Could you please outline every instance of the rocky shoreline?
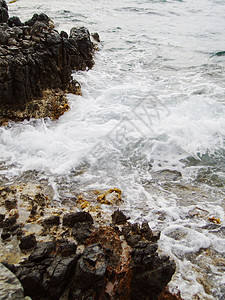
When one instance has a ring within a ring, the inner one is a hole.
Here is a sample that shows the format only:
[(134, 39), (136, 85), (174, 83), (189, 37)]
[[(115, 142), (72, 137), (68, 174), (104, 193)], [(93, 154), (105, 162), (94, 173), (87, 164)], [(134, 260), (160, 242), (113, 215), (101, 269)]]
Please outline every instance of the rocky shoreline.
[[(31, 118), (50, 117), (54, 119), (61, 115), (69, 108), (68, 103), (65, 97), (65, 93), (81, 94), (81, 89), (79, 83), (71, 77), (72, 70), (88, 70), (94, 65), (93, 56), (95, 45), (91, 40), (90, 32), (84, 27), (76, 28), (72, 28), (69, 35), (65, 32), (59, 32), (55, 30), (53, 21), (45, 14), (34, 14), (32, 18), (23, 24), (18, 17), (13, 17), (9, 18), (7, 5), (5, 1), (1, 0), (0, 3), (0, 124), (4, 124), (9, 120), (20, 121), (27, 118)], [(92, 36), (99, 41), (99, 35), (96, 33)]]
[[(141, 224), (129, 222), (129, 218), (119, 208), (122, 198), (122, 193), (117, 187), (104, 191), (87, 191), (88, 197), (78, 193), (69, 203), (62, 202), (60, 206), (54, 203), (52, 192), (48, 186), (26, 183), (0, 187), (0, 258), (1, 282), (0, 299), (50, 299), (54, 300), (79, 299), (131, 299), (135, 300), (168, 299), (181, 299), (179, 295), (172, 295), (166, 288), (176, 269), (175, 263), (168, 257), (159, 255), (157, 251), (157, 242), (160, 237), (160, 231), (153, 232), (146, 221)], [(65, 32), (57, 32), (52, 21), (44, 14), (34, 15), (31, 20), (23, 23), (16, 17), (9, 18), (7, 5), (4, 0), (0, 0), (0, 125), (7, 125), (8, 120), (21, 121), (25, 119), (49, 117), (55, 120), (69, 108), (65, 93), (71, 92), (80, 95), (81, 91), (79, 83), (71, 77), (72, 70), (87, 70), (93, 66), (93, 55), (95, 46), (87, 29), (83, 27), (71, 29), (69, 37)], [(103, 206), (111, 206), (111, 216), (105, 214)], [(94, 34), (95, 41), (99, 42), (99, 34)]]
[[(160, 237), (160, 231), (153, 232), (147, 222), (131, 224), (128, 217), (118, 208), (122, 200), (121, 191), (115, 188), (107, 191), (94, 191), (90, 192), (92, 199), (91, 203), (96, 203), (96, 207), (80, 204), (87, 202), (82, 195), (78, 194), (74, 199), (74, 205), (67, 206), (66, 204), (60, 207), (52, 204), (49, 188), (29, 183), (18, 186), (4, 187), (0, 188), (1, 210), (0, 218), (1, 238), (1, 258), (3, 265), (16, 275), (23, 287), (24, 296), (28, 296), (32, 299), (146, 299), (182, 299), (176, 295), (172, 295), (165, 289), (175, 271), (175, 263), (166, 256), (159, 256), (157, 252), (157, 242)], [(104, 215), (102, 207), (109, 204), (113, 212), (110, 219)]]

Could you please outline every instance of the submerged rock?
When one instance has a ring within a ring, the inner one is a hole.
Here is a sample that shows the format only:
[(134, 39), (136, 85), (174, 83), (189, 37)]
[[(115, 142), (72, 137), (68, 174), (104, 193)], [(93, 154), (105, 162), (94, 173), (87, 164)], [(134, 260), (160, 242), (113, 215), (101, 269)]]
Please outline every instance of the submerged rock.
[(176, 170), (165, 169), (163, 170), (158, 171), (154, 173), (153, 174), (153, 180), (162, 181), (174, 181), (178, 180), (182, 178), (182, 173)]

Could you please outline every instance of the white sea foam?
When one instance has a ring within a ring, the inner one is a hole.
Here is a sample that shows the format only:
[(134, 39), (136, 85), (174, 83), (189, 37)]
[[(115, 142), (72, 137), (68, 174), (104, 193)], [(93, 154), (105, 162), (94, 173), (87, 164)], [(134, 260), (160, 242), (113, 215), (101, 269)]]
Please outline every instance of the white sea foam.
[[(217, 260), (223, 260), (225, 241), (223, 234), (224, 214), (224, 186), (219, 184), (224, 182), (224, 143), (225, 139), (224, 72), (225, 61), (223, 57), (215, 57), (213, 53), (224, 50), (225, 6), (223, 1), (135, 1), (78, 1), (47, 1), (19, 0), (9, 6), (11, 15), (19, 15), (23, 21), (31, 17), (34, 12), (46, 12), (55, 22), (57, 29), (67, 31), (74, 26), (87, 26), (90, 30), (99, 32), (102, 42), (95, 58), (96, 63), (92, 71), (86, 72), (78, 72), (73, 75), (82, 85), (83, 96), (68, 95), (71, 109), (57, 121), (43, 120), (32, 120), (10, 125), (6, 128), (0, 128), (0, 174), (3, 182), (10, 183), (27, 173), (35, 174), (34, 180), (46, 178), (55, 191), (55, 199), (60, 201), (64, 196), (72, 195), (74, 185), (82, 190), (117, 187), (122, 189), (124, 199), (123, 210), (130, 215), (132, 221), (148, 221), (152, 228), (163, 230), (159, 244), (160, 251), (169, 255), (176, 260), (177, 271), (170, 286), (180, 288), (183, 299), (220, 299), (223, 294), (224, 277)], [(166, 170), (181, 172), (182, 177), (173, 179), (173, 173), (162, 174)], [(209, 222), (209, 217), (221, 220), (221, 226)]]

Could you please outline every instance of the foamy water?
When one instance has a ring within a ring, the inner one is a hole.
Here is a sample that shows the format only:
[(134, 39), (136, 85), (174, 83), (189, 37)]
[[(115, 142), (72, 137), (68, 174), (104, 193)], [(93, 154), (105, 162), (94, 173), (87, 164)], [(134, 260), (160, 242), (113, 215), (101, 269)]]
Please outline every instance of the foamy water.
[[(225, 56), (214, 56), (216, 52), (224, 50), (225, 2), (212, 0), (200, 1), (103, 1), (47, 1), (19, 0), (9, 6), (10, 14), (19, 16), (24, 21), (32, 17), (33, 13), (46, 13), (54, 20), (57, 29), (67, 31), (74, 26), (86, 26), (92, 32), (98, 32), (101, 38), (100, 51), (95, 54), (95, 65), (92, 71), (75, 73), (74, 76), (82, 85), (83, 96), (68, 95), (71, 109), (57, 121), (43, 120), (32, 120), (10, 125), (6, 128), (0, 128), (0, 164), (1, 184), (9, 184), (19, 181), (32, 181), (47, 180), (55, 191), (55, 198), (60, 202), (63, 198), (72, 196), (75, 190), (85, 191), (93, 189), (117, 187), (122, 189), (124, 201), (122, 208), (135, 221), (147, 220), (151, 227), (161, 229), (160, 251), (174, 258), (177, 265), (177, 271), (170, 285), (171, 289), (178, 286), (184, 299), (224, 299), (225, 244), (224, 213), (225, 152), (224, 148), (225, 134), (225, 93), (224, 76)], [(213, 217), (220, 220), (222, 224), (214, 224), (208, 220)]]

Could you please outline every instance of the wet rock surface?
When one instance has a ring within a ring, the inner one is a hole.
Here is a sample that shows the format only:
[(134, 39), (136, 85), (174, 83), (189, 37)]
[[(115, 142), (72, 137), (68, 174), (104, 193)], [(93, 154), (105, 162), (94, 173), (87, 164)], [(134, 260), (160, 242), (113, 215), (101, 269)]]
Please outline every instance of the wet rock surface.
[(3, 23), (7, 22), (9, 17), (8, 12), (8, 8), (7, 4), (5, 0), (0, 0), (0, 23)]
[(29, 260), (33, 262), (36, 262), (44, 260), (42, 259), (48, 258), (51, 253), (55, 251), (56, 247), (56, 243), (54, 242), (44, 242), (42, 243), (38, 243), (33, 251), (29, 257)]
[[(90, 207), (85, 205), (81, 211), (74, 205), (70, 208), (66, 206), (57, 207), (50, 203), (53, 196), (49, 187), (29, 183), (23, 185), (0, 188), (1, 244), (2, 249), (1, 260), (17, 277), (23, 286), (25, 296), (29, 296), (33, 299), (113, 299), (156, 299), (161, 292), (165, 293), (164, 289), (175, 271), (175, 263), (167, 257), (159, 256), (157, 250), (157, 242), (161, 233), (152, 230), (146, 221), (141, 224), (128, 222), (128, 218), (118, 207), (112, 214), (108, 216), (101, 213), (100, 205), (106, 206), (105, 201), (112, 207), (112, 203), (118, 202), (117, 195), (122, 201), (122, 191), (115, 189), (105, 191), (90, 193), (97, 203), (96, 210), (84, 211)], [(99, 193), (101, 199), (104, 203), (99, 205)], [(84, 197), (76, 196), (83, 201)]]
[(21, 250), (29, 250), (35, 247), (36, 245), (36, 238), (34, 234), (30, 234), (32, 235), (28, 235), (21, 238), (19, 246)]
[(157, 244), (150, 244), (147, 242), (139, 242), (135, 245), (131, 254), (132, 258), (132, 268), (133, 274), (131, 281), (131, 299), (145, 299), (146, 295), (149, 295), (147, 299), (157, 299), (158, 295), (162, 292), (164, 287), (167, 285), (175, 271), (176, 267), (174, 262), (169, 260), (169, 257), (161, 257), (160, 259), (156, 251), (157, 251)]
[[(70, 289), (68, 299), (88, 299), (89, 296), (93, 299), (119, 299), (156, 299), (170, 280), (175, 270), (175, 263), (167, 257), (159, 257), (157, 253), (157, 244), (153, 244), (146, 241), (140, 241), (132, 248), (128, 247), (125, 257), (122, 255), (123, 249), (122, 242), (119, 237), (119, 233), (110, 227), (106, 228), (96, 228), (91, 240), (89, 238), (89, 243), (98, 240), (102, 243), (93, 243), (85, 247), (83, 253), (76, 253), (76, 246), (65, 240), (62, 244), (60, 241), (52, 242), (38, 243), (31, 253), (29, 257), (18, 265), (7, 265), (16, 275), (22, 284), (24, 289), (24, 293), (34, 299), (59, 299), (66, 289)], [(123, 289), (124, 293), (121, 298), (121, 289)]]
[(104, 253), (102, 248), (100, 244), (95, 244), (88, 246), (85, 250), (83, 254), (78, 261), (76, 266), (74, 276), (72, 280), (70, 288), (69, 299), (86, 299), (91, 296), (94, 299), (99, 299), (102, 292), (104, 288), (104, 284), (106, 276), (107, 266), (107, 261)]
[(126, 222), (129, 218), (126, 217), (122, 211), (119, 210), (115, 211), (112, 215), (112, 223), (114, 224), (121, 225), (126, 223)]
[(24, 299), (23, 287), (17, 277), (6, 267), (1, 263), (0, 264), (0, 299), (3, 300), (19, 300)]
[(75, 213), (69, 213), (64, 215), (63, 220), (63, 226), (73, 227), (78, 223), (88, 223), (93, 224), (93, 219), (91, 215), (87, 212), (79, 212)]
[[(64, 32), (60, 33), (54, 29), (54, 25), (47, 15), (43, 14), (34, 14), (32, 18), (23, 24), (18, 17), (12, 17), (8, 19), (8, 9), (5, 1), (1, 0), (0, 3), (0, 115), (3, 124), (4, 119), (10, 118), (16, 121), (16, 115), (20, 119), (39, 116), (34, 113), (40, 110), (40, 106), (44, 106), (39, 102), (32, 105), (26, 105), (31, 101), (42, 98), (46, 101), (48, 94), (45, 93), (46, 90), (55, 91), (67, 91), (80, 94), (80, 84), (71, 78), (72, 70), (85, 70), (93, 67), (93, 54), (94, 46), (90, 39), (89, 31), (85, 27), (77, 28), (72, 28), (69, 35)], [(58, 95), (54, 96), (50, 95), (56, 106), (66, 105), (62, 95)], [(46, 109), (54, 110), (54, 104), (47, 104), (42, 115), (47, 116)], [(18, 112), (15, 114), (14, 110), (27, 111), (22, 114)], [(51, 112), (47, 113), (51, 116)]]
[(60, 217), (57, 215), (53, 216), (51, 216), (44, 219), (43, 221), (43, 225), (48, 226), (56, 226), (60, 224)]

